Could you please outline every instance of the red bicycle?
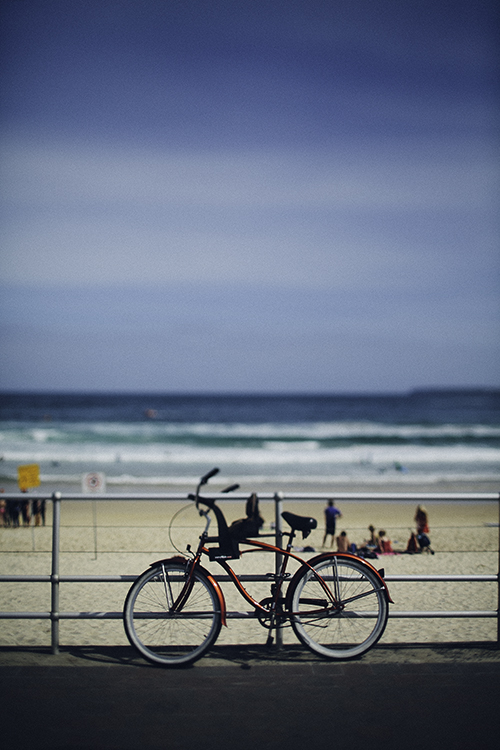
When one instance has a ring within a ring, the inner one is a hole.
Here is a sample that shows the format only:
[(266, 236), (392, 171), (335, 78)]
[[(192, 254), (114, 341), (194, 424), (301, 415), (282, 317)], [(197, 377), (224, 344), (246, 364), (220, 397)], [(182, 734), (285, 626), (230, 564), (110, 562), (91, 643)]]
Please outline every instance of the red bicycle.
[[(269, 630), (268, 643), (272, 642), (274, 629), (289, 623), (301, 643), (317, 654), (328, 659), (351, 659), (360, 656), (376, 644), (385, 630), (391, 598), (382, 573), (366, 561), (350, 554), (332, 552), (317, 555), (306, 561), (291, 551), (296, 532), (302, 532), (304, 539), (317, 525), (316, 519), (287, 512), (280, 514), (290, 528), (286, 549), (261, 541), (257, 496), (253, 494), (247, 503), (247, 517), (228, 527), (224, 514), (214, 499), (200, 497), (199, 491), (219, 469), (213, 469), (201, 478), (195, 493), (190, 495), (206, 524), (195, 553), (188, 544), (187, 552), (191, 557), (176, 556), (156, 562), (136, 579), (129, 591), (124, 606), (124, 626), (129, 641), (144, 658), (156, 664), (173, 667), (188, 664), (202, 657), (215, 642), (222, 627), (227, 625), (225, 599), (221, 587), (210, 572), (201, 565), (203, 555), (222, 567), (243, 598), (252, 606), (260, 623)], [(279, 572), (269, 575), (272, 579), (270, 596), (258, 602), (244, 587), (228, 562), (256, 548), (266, 552), (281, 553), (282, 561)], [(218, 536), (208, 536), (212, 511), (217, 519)], [(301, 564), (293, 577), (286, 571), (291, 558)], [(225, 492), (237, 489), (239, 485), (232, 485)], [(239, 551), (241, 543), (251, 548)]]

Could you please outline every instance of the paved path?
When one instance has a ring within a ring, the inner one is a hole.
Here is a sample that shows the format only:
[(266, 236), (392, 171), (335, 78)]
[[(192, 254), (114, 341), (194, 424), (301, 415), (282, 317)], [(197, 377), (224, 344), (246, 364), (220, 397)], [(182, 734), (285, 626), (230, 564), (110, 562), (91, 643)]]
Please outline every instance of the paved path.
[(372, 750), (437, 748), (441, 750), (498, 750), (500, 723), (500, 651), (486, 646), (396, 648), (378, 647), (357, 662), (330, 663), (315, 658), (299, 648), (288, 647), (279, 653), (260, 647), (221, 647), (190, 668), (167, 670), (147, 665), (127, 647), (69, 647), (56, 656), (43, 649), (0, 649), (0, 679), (2, 718), (0, 736), (6, 749), (137, 750), (226, 750), (333, 750), (338, 747)]

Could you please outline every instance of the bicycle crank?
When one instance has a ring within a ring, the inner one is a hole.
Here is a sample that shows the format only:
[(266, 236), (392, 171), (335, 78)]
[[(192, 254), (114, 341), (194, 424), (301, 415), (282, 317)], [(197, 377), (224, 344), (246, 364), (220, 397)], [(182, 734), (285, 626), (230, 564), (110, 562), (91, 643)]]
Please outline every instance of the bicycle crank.
[(257, 618), (259, 622), (264, 628), (269, 629), (276, 627), (277, 622), (283, 618), (284, 612), (283, 613), (284, 598), (279, 600), (278, 601), (277, 609), (275, 612), (271, 612), (270, 608), (275, 600), (270, 597), (262, 599), (259, 605), (268, 609), (268, 614), (264, 614), (257, 610)]

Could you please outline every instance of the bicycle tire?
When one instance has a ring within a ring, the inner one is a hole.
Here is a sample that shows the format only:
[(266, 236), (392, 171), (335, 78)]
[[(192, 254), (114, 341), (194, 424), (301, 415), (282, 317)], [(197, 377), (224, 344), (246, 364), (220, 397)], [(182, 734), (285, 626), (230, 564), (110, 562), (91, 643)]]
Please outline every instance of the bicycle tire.
[[(385, 591), (376, 574), (360, 561), (333, 555), (313, 564), (313, 570), (305, 568), (303, 574), (291, 582), (287, 598), (292, 627), (300, 642), (314, 652), (328, 660), (357, 658), (374, 646), (384, 633), (388, 616), (388, 604)], [(333, 605), (315, 573), (321, 577), (340, 606)]]
[(123, 614), (125, 631), (131, 644), (148, 661), (164, 666), (180, 666), (192, 663), (201, 657), (215, 643), (221, 628), (221, 612), (216, 590), (203, 572), (199, 570), (194, 571), (191, 591), (180, 612), (173, 613), (168, 610), (177, 599), (186, 582), (186, 567), (181, 563), (166, 561), (154, 566), (146, 571), (134, 582), (126, 597)]

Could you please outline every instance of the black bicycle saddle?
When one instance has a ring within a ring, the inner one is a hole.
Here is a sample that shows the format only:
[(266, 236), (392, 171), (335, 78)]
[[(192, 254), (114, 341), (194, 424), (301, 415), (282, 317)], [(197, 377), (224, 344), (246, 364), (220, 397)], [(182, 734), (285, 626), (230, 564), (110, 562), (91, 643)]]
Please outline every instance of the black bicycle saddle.
[(304, 539), (310, 532), (317, 527), (317, 522), (315, 518), (300, 516), (286, 511), (281, 513), (281, 517), (287, 522), (294, 531), (302, 531)]

